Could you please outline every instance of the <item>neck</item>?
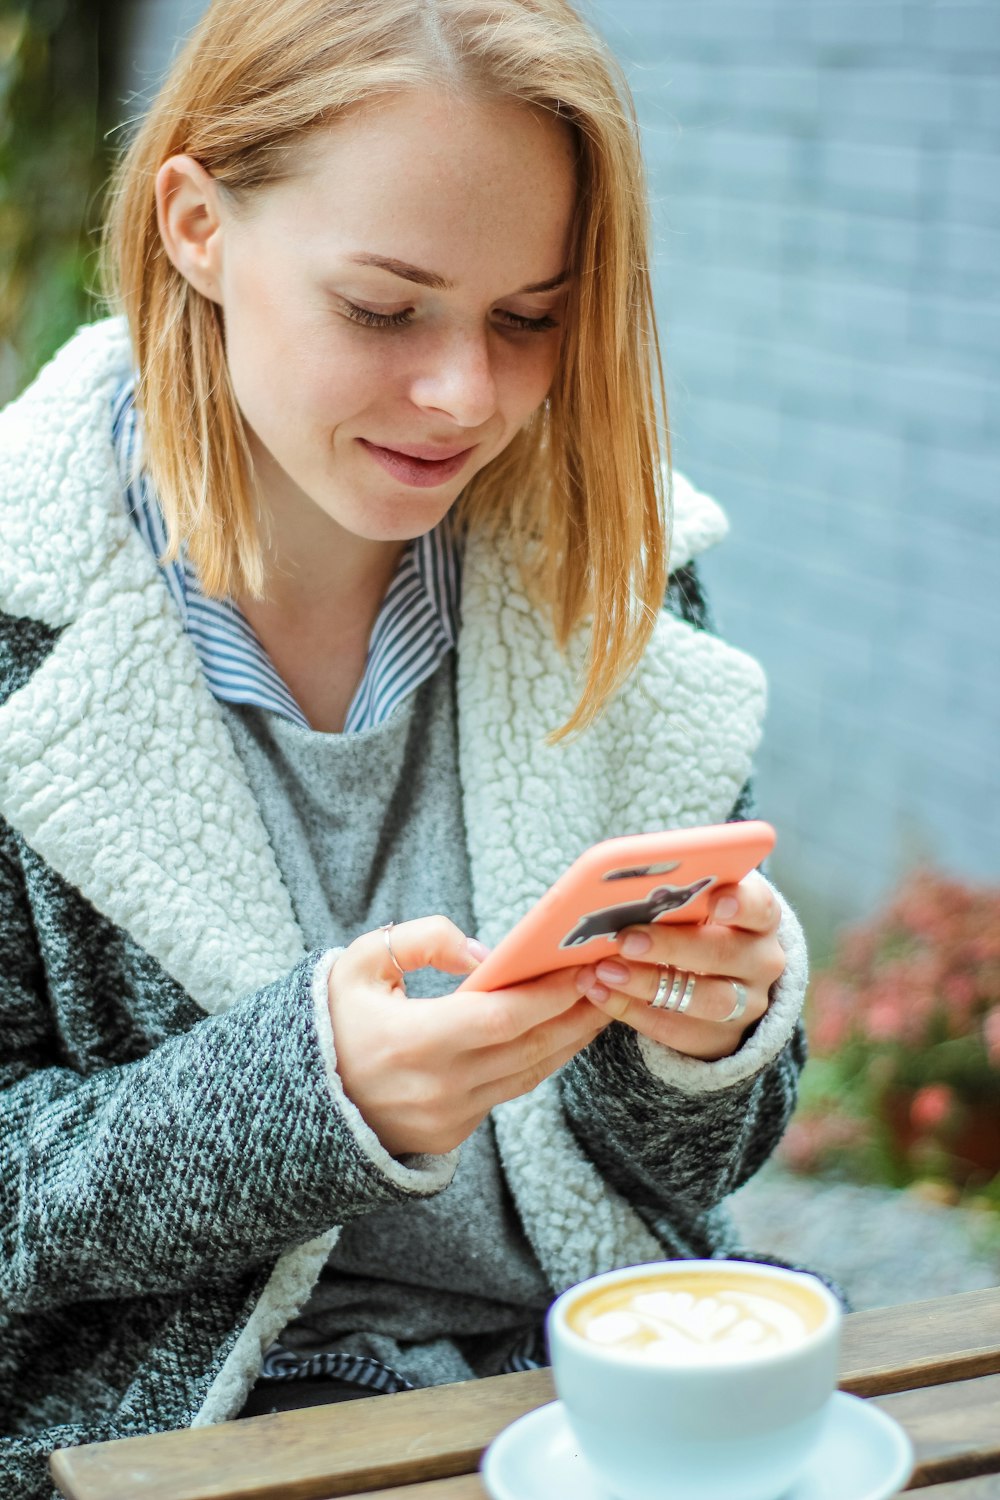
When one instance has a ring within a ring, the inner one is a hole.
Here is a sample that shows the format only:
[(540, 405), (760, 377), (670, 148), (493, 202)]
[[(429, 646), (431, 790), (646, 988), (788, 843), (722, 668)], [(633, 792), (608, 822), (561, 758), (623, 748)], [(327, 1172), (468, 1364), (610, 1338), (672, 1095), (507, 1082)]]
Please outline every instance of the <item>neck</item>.
[(236, 602), (313, 728), (329, 732), (339, 732), (363, 671), (372, 628), (406, 542), (370, 540), (347, 531), (312, 503), (294, 495), (286, 505), (261, 505), (266, 551), (265, 591), (262, 599), (240, 596)]
[(258, 617), (267, 616), (291, 626), (338, 617), (349, 623), (367, 620), (369, 630), (407, 543), (403, 542), (372, 542), (352, 536), (333, 524), (307, 548), (288, 547), (286, 539), (268, 547), (264, 596), (260, 601), (237, 600), (246, 614), (249, 610)]
[(268, 617), (289, 626), (306, 626), (313, 621), (329, 621), (331, 615), (348, 622), (367, 620), (370, 628), (406, 544), (406, 540), (376, 540), (355, 535), (289, 485), (284, 476), (269, 476), (258, 459), (258, 501), (260, 526), (265, 548), (265, 588), (262, 600), (237, 600), (245, 613)]

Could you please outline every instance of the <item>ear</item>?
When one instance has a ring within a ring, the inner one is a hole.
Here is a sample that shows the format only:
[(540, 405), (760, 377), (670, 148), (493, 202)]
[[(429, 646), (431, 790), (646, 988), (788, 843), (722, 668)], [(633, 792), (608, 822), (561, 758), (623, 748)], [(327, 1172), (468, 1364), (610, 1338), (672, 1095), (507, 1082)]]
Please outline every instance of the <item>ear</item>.
[(222, 215), (219, 189), (213, 178), (194, 158), (187, 155), (177, 155), (168, 159), (159, 169), (155, 184), (158, 225), (164, 248), (173, 265), (200, 294), (216, 302), (221, 302), (222, 236)]

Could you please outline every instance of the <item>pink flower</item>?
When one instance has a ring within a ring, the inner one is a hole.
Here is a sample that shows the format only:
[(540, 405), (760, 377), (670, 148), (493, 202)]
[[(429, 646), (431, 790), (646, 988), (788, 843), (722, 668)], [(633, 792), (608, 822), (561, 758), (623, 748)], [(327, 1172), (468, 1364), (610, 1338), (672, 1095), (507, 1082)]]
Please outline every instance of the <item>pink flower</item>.
[(977, 984), (974, 976), (968, 973), (959, 973), (948, 976), (944, 981), (943, 985), (945, 996), (950, 1005), (962, 1011), (967, 1011), (971, 1009), (977, 997)]
[(903, 1032), (906, 1018), (904, 1010), (896, 996), (890, 992), (881, 994), (872, 1000), (864, 1017), (864, 1030), (870, 1040), (877, 1042), (882, 1042), (898, 1040)]
[(950, 1117), (955, 1103), (954, 1091), (946, 1084), (929, 1084), (918, 1090), (911, 1101), (909, 1113), (912, 1125), (919, 1131), (934, 1131)]
[(793, 1118), (780, 1144), (779, 1155), (790, 1170), (806, 1174), (820, 1170), (831, 1157), (858, 1147), (867, 1139), (867, 1129), (861, 1121), (834, 1114), (813, 1114)]
[(837, 1051), (847, 1039), (853, 1024), (854, 997), (850, 989), (832, 979), (822, 977), (813, 988), (810, 1009), (810, 1040), (818, 1055), (829, 1055)]

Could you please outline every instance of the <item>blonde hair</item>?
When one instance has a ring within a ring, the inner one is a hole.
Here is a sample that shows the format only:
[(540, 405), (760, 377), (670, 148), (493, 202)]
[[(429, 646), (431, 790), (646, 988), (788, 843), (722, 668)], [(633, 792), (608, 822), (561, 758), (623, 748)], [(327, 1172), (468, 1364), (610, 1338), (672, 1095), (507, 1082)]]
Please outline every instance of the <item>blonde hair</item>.
[(668, 437), (661, 363), (651, 296), (645, 180), (631, 95), (616, 63), (565, 0), (281, 0), (249, 7), (244, 0), (214, 0), (177, 62), (116, 172), (104, 245), (105, 284), (110, 301), (126, 313), (139, 372), (138, 402), (145, 422), (145, 460), (164, 512), (171, 557), (183, 543), (209, 595), (263, 594), (264, 569), (247, 438), (228, 377), (220, 309), (193, 289), (168, 258), (158, 231), (154, 186), (157, 170), (173, 154), (190, 153), (226, 190), (243, 195), (294, 171), (292, 146), (351, 106), (432, 81), (487, 97), (513, 99), (558, 118), (575, 136), (578, 191), (561, 359), (548, 399), (504, 451), (474, 477), (457, 502), (460, 519), (511, 538), (532, 597), (548, 611), (560, 647), (591, 616), (586, 675), (575, 712), (554, 738), (583, 728), (595, 718), (638, 661), (652, 630), (666, 587)]

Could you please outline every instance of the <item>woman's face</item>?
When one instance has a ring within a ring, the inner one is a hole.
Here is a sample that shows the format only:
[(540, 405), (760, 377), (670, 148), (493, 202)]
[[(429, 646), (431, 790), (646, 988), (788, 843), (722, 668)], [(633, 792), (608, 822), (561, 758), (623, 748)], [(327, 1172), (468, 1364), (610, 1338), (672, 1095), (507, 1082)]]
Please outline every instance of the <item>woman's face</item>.
[(377, 541), (405, 540), (437, 524), (473, 475), (505, 448), (546, 396), (556, 369), (575, 191), (569, 131), (515, 103), (473, 103), (427, 89), (359, 109), (304, 142), (299, 170), (236, 207), (219, 194), (219, 228), (208, 246), (212, 296), (222, 305), (230, 378), (248, 430), (262, 501), (276, 522), (308, 501), (351, 534)]

